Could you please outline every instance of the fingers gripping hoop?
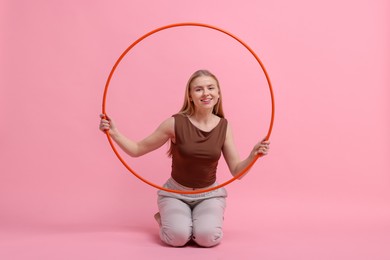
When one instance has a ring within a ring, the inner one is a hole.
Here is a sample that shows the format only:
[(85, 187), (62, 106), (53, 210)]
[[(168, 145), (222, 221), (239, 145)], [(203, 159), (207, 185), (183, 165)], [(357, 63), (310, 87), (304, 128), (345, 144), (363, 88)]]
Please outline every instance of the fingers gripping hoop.
[[(143, 40), (151, 35), (163, 30), (176, 27), (191, 26), (202, 27), (212, 29), (223, 33), (233, 38), (243, 45), (253, 56), (257, 61), (261, 68), (267, 80), (268, 85), (270, 93), (272, 110), (271, 111), (271, 117), (268, 132), (266, 136), (265, 140), (269, 140), (272, 131), (274, 119), (275, 110), (273, 89), (271, 83), (269, 76), (263, 64), (259, 58), (253, 50), (244, 42), (237, 37), (230, 33), (224, 30), (211, 25), (198, 23), (176, 23), (157, 28), (144, 35), (131, 44), (121, 55), (116, 62), (113, 67), (107, 79), (105, 87), (103, 96), (102, 109), (102, 114), (106, 116), (106, 97), (108, 92), (108, 88), (112, 77), (115, 71), (119, 64), (126, 54), (130, 52), (131, 49)], [(182, 194), (195, 194), (207, 192), (223, 187), (244, 175), (255, 163), (262, 155), (258, 155), (248, 166), (239, 173), (229, 180), (221, 184), (209, 188), (192, 190), (187, 190), (183, 191), (179, 190), (172, 190), (155, 184), (145, 179), (135, 172), (125, 161), (121, 156), (117, 150), (107, 130), (106, 135), (112, 149), (118, 158), (122, 163), (132, 174), (145, 183), (158, 189), (170, 192)]]

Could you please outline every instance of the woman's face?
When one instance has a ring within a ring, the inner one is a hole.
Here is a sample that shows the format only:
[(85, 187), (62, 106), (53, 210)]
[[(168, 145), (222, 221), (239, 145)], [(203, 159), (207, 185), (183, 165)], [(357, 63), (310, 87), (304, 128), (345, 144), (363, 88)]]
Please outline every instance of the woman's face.
[(190, 99), (194, 102), (195, 108), (200, 109), (212, 109), (217, 103), (219, 99), (219, 88), (216, 81), (213, 77), (207, 76), (199, 76), (192, 81), (190, 85)]

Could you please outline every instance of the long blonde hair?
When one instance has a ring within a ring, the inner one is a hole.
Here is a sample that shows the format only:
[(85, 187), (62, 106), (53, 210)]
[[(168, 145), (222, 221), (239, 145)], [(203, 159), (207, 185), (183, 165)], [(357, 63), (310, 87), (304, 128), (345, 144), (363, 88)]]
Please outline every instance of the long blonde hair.
[(217, 86), (219, 93), (219, 98), (217, 103), (214, 107), (213, 110), (213, 114), (214, 114), (222, 118), (225, 118), (222, 105), (222, 100), (221, 89), (217, 77), (209, 71), (207, 70), (198, 70), (192, 74), (187, 83), (184, 97), (184, 101), (182, 107), (178, 113), (183, 114), (189, 116), (193, 115), (195, 111), (195, 108), (193, 102), (191, 102), (190, 97), (191, 84), (193, 80), (201, 76), (207, 76), (211, 77), (217, 82)]

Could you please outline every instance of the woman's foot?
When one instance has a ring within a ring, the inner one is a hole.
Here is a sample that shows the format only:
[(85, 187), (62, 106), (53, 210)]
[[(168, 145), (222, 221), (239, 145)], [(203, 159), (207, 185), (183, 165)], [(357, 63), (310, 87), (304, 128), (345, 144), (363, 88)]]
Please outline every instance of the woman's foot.
[(154, 216), (155, 219), (159, 226), (161, 227), (161, 217), (159, 212), (157, 212)]

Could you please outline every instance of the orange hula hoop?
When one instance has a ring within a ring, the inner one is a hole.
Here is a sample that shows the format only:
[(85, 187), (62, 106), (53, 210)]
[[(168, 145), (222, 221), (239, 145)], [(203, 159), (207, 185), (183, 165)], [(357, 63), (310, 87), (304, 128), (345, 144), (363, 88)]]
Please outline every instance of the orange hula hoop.
[[(106, 109), (106, 99), (110, 82), (113, 75), (120, 62), (129, 51), (140, 42), (151, 35), (163, 30), (175, 27), (192, 26), (209, 28), (223, 33), (233, 38), (243, 45), (253, 56), (257, 61), (261, 67), (266, 77), (270, 93), (272, 110), (271, 111), (271, 118), (268, 131), (265, 140), (269, 140), (273, 127), (275, 110), (274, 97), (271, 81), (264, 65), (254, 51), (244, 42), (234, 35), (220, 28), (211, 25), (199, 23), (188, 22), (184, 23), (176, 23), (160, 27), (145, 34), (134, 42), (123, 52), (114, 65), (110, 73), (106, 82), (103, 96), (102, 109), (102, 114), (107, 116)], [(184, 191), (168, 189), (164, 187), (155, 184), (145, 179), (135, 172), (124, 160), (120, 155), (107, 131), (106, 135), (112, 149), (123, 165), (137, 178), (147, 184), (160, 190), (181, 194), (195, 194), (208, 192), (225, 186), (229, 184), (242, 176), (254, 165), (258, 158), (264, 156), (260, 153), (250, 164), (239, 173), (229, 180), (223, 183), (213, 187), (203, 189), (187, 190)]]

